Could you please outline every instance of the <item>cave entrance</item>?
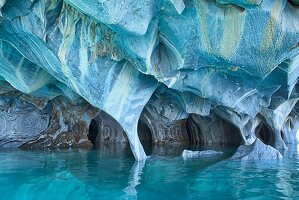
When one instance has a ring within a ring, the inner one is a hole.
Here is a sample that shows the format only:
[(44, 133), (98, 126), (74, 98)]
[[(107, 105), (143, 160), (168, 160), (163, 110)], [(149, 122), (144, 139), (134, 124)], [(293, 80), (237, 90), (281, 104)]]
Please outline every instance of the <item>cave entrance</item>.
[(257, 130), (256, 137), (259, 139), (265, 144), (269, 145), (270, 143), (271, 134), (270, 130), (267, 125), (266, 125), (263, 123), (258, 131)]
[(95, 119), (92, 119), (89, 126), (88, 138), (95, 148), (96, 144), (96, 139), (98, 135), (98, 125)]
[(297, 7), (299, 6), (299, 1), (297, 0), (288, 0), (289, 3), (294, 6)]
[(192, 116), (189, 116), (186, 123), (187, 134), (189, 139), (189, 142), (191, 146), (197, 146), (201, 144), (204, 144), (204, 137), (202, 133), (201, 127), (200, 126), (195, 120)]
[(237, 127), (236, 127), (231, 123), (215, 115), (208, 116), (190, 115), (187, 121), (187, 129), (191, 147), (192, 146), (209, 146), (213, 145), (218, 146), (237, 146), (241, 145), (242, 141), (243, 141), (240, 132)]
[(139, 139), (146, 153), (148, 154), (151, 150), (153, 144), (153, 140), (151, 131), (148, 125), (144, 122), (140, 120), (139, 120), (138, 124), (138, 128), (137, 130)]

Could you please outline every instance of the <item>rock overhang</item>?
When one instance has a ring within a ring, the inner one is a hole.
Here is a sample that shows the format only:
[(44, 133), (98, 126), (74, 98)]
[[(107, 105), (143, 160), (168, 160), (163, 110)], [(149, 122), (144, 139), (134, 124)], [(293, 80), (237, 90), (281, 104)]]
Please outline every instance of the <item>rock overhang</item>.
[(137, 125), (142, 111), (146, 105), (150, 109), (167, 110), (161, 115), (171, 120), (178, 120), (191, 114), (207, 115), (213, 113), (234, 124), (239, 128), (245, 143), (248, 135), (252, 135), (254, 131), (248, 132), (246, 124), (261, 121), (273, 128), (273, 146), (278, 148), (283, 147), (280, 132), (285, 121), (296, 105), (298, 98), (299, 11), (296, 1), (247, 1), (243, 0), (229, 1), (193, 1), (167, 0), (159, 2), (126, 0), (121, 3), (114, 1), (55, 0), (50, 2), (45, 0), (29, 1), (0, 1), (3, 16), (0, 23), (1, 63), (0, 76), (16, 89), (29, 95), (50, 100), (58, 96), (65, 96), (73, 100), (82, 97), (92, 105), (103, 110), (117, 120), (127, 133), (131, 148), (137, 161), (146, 157), (138, 138)]

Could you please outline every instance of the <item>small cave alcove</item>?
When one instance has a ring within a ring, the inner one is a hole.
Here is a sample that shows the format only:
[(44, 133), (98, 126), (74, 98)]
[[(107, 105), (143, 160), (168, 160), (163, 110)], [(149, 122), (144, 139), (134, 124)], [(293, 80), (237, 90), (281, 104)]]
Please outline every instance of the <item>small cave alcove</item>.
[(112, 156), (121, 156), (128, 155), (133, 156), (132, 152), (131, 152), (127, 137), (125, 132), (121, 125), (111, 116), (107, 112), (101, 111), (98, 116), (97, 116), (91, 120), (89, 127), (88, 139), (90, 140), (93, 145), (94, 149), (99, 151), (103, 153), (106, 157), (107, 155)]
[(153, 144), (153, 141), (152, 134), (150, 129), (146, 123), (140, 120), (139, 119), (138, 126), (137, 130), (139, 139), (146, 153), (148, 154), (152, 151), (151, 150)]
[(263, 123), (257, 128), (256, 135), (256, 137), (261, 140), (264, 144), (270, 145), (271, 133), (269, 127)]
[(299, 0), (289, 0), (286, 2), (288, 2), (295, 7), (299, 7)]
[(99, 131), (98, 125), (95, 119), (92, 119), (89, 126), (88, 138), (95, 148), (96, 144), (96, 139), (98, 135)]
[(204, 144), (204, 134), (203, 136), (202, 131), (200, 125), (198, 125), (192, 117), (188, 117), (186, 124), (186, 127), (188, 136), (190, 143), (191, 146), (202, 144)]
[(241, 145), (243, 141), (240, 132), (237, 127), (225, 120), (219, 117), (215, 116), (209, 116), (205, 117), (196, 115), (190, 115), (187, 121), (187, 129), (190, 142), (190, 145), (208, 146), (213, 145), (220, 146), (218, 145), (225, 146), (237, 146)]

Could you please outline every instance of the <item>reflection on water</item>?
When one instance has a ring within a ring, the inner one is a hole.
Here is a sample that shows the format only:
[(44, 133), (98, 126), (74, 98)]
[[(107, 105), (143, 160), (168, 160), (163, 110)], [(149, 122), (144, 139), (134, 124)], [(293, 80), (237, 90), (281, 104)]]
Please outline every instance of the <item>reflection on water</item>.
[(121, 197), (123, 197), (125, 199), (136, 199), (137, 197), (137, 195), (136, 186), (140, 184), (140, 181), (143, 168), (145, 164), (145, 162), (144, 160), (139, 162), (136, 161), (132, 167), (129, 178), (128, 185), (123, 191), (125, 192), (125, 195)]
[(234, 149), (223, 149), (214, 147), (215, 150), (225, 150), (223, 157), (217, 158), (208, 158), (184, 160), (179, 156), (185, 147), (175, 147), (155, 146), (147, 150), (153, 155), (144, 162), (135, 162), (129, 148), (125, 145), (102, 145), (101, 149), (91, 150), (32, 151), (10, 150), (0, 150), (0, 189), (1, 199), (46, 199), (138, 199), (196, 199), (209, 197), (225, 199), (240, 198), (290, 198), (299, 197), (299, 159), (297, 147), (291, 147), (283, 160), (279, 161), (252, 163), (254, 162), (239, 162), (226, 160)]

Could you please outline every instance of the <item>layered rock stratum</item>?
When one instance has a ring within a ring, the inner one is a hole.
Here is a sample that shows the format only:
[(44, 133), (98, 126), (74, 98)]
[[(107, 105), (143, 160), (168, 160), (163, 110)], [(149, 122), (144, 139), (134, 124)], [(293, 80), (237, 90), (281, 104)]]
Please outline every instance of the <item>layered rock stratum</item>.
[(147, 158), (141, 142), (167, 143), (222, 144), (250, 145), (258, 138), (264, 143), (280, 150), (286, 149), (288, 143), (297, 143), (299, 96), (299, 0), (120, 0), (0, 0), (1, 15), (0, 24), (0, 67), (1, 119), (0, 146), (21, 146), (25, 148), (44, 147), (73, 147), (88, 146), (102, 142), (128, 142), (137, 161)]

